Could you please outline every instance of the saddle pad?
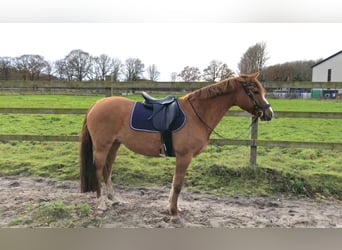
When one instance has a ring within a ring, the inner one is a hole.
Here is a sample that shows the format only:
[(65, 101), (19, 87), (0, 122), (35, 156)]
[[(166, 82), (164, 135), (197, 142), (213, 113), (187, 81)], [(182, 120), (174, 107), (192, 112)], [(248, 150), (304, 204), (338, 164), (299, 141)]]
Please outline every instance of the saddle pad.
[[(141, 102), (136, 102), (131, 112), (130, 123), (130, 127), (135, 130), (139, 131), (150, 132), (159, 132), (159, 130), (155, 129), (152, 123), (152, 119), (148, 120), (149, 117), (151, 117), (153, 111), (152, 110), (145, 107), (144, 104), (140, 103)], [(175, 119), (175, 120), (171, 123), (169, 131), (174, 132), (183, 127), (185, 123), (186, 119), (185, 115), (183, 111), (180, 107), (178, 104), (179, 110), (178, 114)]]

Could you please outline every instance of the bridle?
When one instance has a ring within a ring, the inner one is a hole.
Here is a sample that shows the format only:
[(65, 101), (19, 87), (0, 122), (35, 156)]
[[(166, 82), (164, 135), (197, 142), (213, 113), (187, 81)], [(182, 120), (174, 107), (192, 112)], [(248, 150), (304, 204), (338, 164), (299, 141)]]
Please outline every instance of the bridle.
[(242, 83), (243, 88), (248, 97), (251, 99), (253, 106), (253, 114), (259, 117), (262, 116), (263, 112), (269, 108), (272, 106), (270, 104), (260, 105), (257, 103), (255, 99), (253, 94), (252, 93), (249, 88), (250, 85), (246, 84), (248, 83)]
[[(254, 97), (249, 88), (250, 85), (249, 85), (246, 83), (241, 84), (243, 85), (244, 90), (247, 95), (251, 100), (253, 104), (253, 114), (254, 116), (251, 123), (248, 128), (248, 130), (255, 124), (258, 119), (259, 116), (260, 118), (263, 114), (263, 111), (267, 110), (267, 109), (272, 106), (269, 104), (262, 105), (262, 106), (257, 103)], [(197, 111), (189, 97), (188, 100), (188, 101), (191, 107), (195, 114), (198, 118), (209, 130), (217, 135), (222, 138), (226, 139), (228, 138), (226, 138), (217, 132), (211, 127), (210, 127)]]

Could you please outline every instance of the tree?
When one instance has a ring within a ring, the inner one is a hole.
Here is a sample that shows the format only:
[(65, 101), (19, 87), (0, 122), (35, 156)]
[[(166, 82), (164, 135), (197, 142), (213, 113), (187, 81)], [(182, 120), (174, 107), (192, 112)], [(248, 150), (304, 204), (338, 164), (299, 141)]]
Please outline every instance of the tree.
[(55, 60), (54, 67), (54, 74), (58, 76), (56, 77), (61, 80), (66, 80), (70, 81), (72, 80), (72, 76), (71, 71), (70, 71), (66, 60), (65, 59), (61, 59), (56, 61)]
[(102, 54), (98, 57), (94, 57), (92, 58), (93, 74), (95, 79), (98, 80), (104, 81), (107, 74), (111, 72), (113, 66), (112, 63), (113, 63), (111, 58), (108, 55)]
[(66, 57), (65, 59), (67, 63), (68, 76), (72, 76), (72, 78), (76, 78), (76, 80), (81, 81), (87, 77), (90, 72), (90, 67), (91, 69), (92, 63), (91, 57), (88, 53), (81, 50), (72, 50)]
[(199, 69), (200, 68), (195, 67), (191, 67), (187, 66), (177, 75), (181, 78), (186, 82), (195, 81), (201, 80), (200, 79), (201, 73)]
[(300, 61), (288, 62), (281, 64), (274, 65), (267, 67), (265, 67), (262, 73), (264, 80), (269, 81), (311, 81), (312, 74), (312, 70), (311, 66), (317, 63), (320, 60), (314, 61), (316, 60), (311, 60), (307, 61)]
[(175, 82), (177, 78), (177, 73), (175, 72), (173, 72), (170, 74), (171, 82)]
[(202, 76), (205, 81), (214, 82), (219, 78), (220, 70), (220, 64), (221, 66), (222, 62), (216, 60), (212, 60), (207, 68), (204, 69), (203, 72)]
[(16, 67), (23, 75), (23, 79), (26, 80), (27, 76), (28, 76), (31, 81), (39, 79), (39, 76), (42, 71), (46, 66), (47, 62), (45, 61), (43, 56), (37, 55), (32, 55), (28, 54), (30, 55), (23, 55), (17, 58), (16, 59)]
[(46, 61), (45, 64), (44, 70), (44, 74), (46, 74), (47, 78), (50, 81), (53, 77), (53, 73), (52, 75), (53, 69), (53, 63), (49, 61)]
[(234, 75), (233, 71), (228, 68), (227, 64), (223, 63), (220, 61), (216, 60), (212, 60), (207, 68), (203, 70), (203, 72), (202, 76), (205, 81), (214, 82), (225, 79)]
[(267, 57), (266, 46), (266, 42), (256, 43), (255, 45), (248, 48), (241, 58), (239, 64), (238, 62), (238, 66), (240, 73), (240, 74), (244, 74), (257, 72), (261, 72), (266, 62), (269, 58)]
[(12, 67), (12, 63), (13, 59), (10, 57), (0, 57), (0, 80), (9, 80), (10, 78), (10, 74)]
[(147, 76), (148, 80), (153, 81), (157, 81), (159, 79), (160, 73), (157, 68), (155, 64), (148, 66), (147, 71)]
[(111, 73), (112, 77), (112, 81), (116, 82), (120, 80), (121, 70), (122, 72), (123, 65), (120, 59), (116, 58), (115, 58), (113, 59), (112, 60), (112, 68)]
[(220, 80), (223, 80), (234, 76), (235, 74), (232, 70), (228, 68), (228, 65), (224, 63), (223, 65), (222, 63), (220, 75)]
[(137, 81), (143, 79), (142, 75), (144, 71), (144, 65), (140, 59), (134, 58), (130, 58), (126, 60), (125, 65), (124, 74), (126, 79), (124, 80), (129, 81)]
[(293, 80), (296, 81), (311, 81), (312, 79), (312, 65), (316, 64), (319, 61), (310, 60), (308, 61), (298, 61), (292, 62), (294, 70), (293, 76)]

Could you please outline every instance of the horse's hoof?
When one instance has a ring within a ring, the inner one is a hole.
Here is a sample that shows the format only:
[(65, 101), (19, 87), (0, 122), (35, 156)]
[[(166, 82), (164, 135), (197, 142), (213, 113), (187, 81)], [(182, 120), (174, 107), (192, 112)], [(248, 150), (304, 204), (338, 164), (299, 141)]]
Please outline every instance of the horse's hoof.
[(109, 200), (113, 200), (114, 199), (114, 195), (112, 194), (108, 194), (107, 197)]
[(114, 207), (120, 205), (120, 202), (116, 200), (112, 200), (114, 201), (111, 201), (111, 206)]
[(178, 218), (171, 218), (170, 220), (172, 224), (177, 225), (183, 225), (184, 223), (184, 222), (181, 218), (177, 217)]
[(97, 208), (96, 210), (99, 212), (103, 212), (102, 213), (106, 211), (107, 210), (107, 206), (104, 204), (100, 204)]
[(96, 214), (98, 215), (102, 215), (105, 211), (104, 210), (96, 209)]

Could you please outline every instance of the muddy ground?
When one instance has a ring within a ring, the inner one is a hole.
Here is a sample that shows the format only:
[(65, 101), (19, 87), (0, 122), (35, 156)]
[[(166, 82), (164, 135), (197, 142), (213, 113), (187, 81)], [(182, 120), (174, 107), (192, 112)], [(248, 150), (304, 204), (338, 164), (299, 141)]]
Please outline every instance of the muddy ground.
[[(183, 190), (179, 203), (184, 224), (176, 225), (169, 222), (169, 217), (166, 210), (169, 191), (169, 187), (157, 188), (136, 188), (120, 186), (115, 186), (116, 195), (121, 202), (102, 214), (96, 213), (94, 209), (95, 203), (94, 194), (80, 194), (78, 181), (63, 181), (45, 178), (23, 177), (11, 176), (9, 177), (0, 177), (0, 227), (77, 227), (126, 228), (135, 227), (142, 228), (205, 227), (249, 228), (270, 227), (306, 227), (323, 228), (342, 227), (342, 201), (320, 197), (314, 200), (306, 198), (282, 196), (277, 197), (235, 196), (217, 196)], [(44, 221), (36, 215), (38, 208), (43, 208), (39, 204), (51, 204), (56, 203), (69, 207), (63, 213), (55, 214), (59, 217)], [(80, 206), (80, 204), (92, 209), (84, 212), (69, 209), (73, 206)]]

